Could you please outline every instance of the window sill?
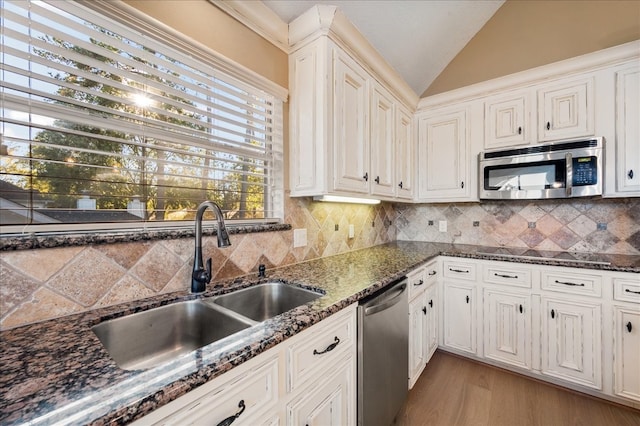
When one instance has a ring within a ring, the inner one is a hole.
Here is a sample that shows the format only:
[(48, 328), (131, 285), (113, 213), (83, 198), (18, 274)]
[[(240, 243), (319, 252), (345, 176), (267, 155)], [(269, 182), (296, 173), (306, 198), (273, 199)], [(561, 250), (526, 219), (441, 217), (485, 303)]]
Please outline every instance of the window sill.
[[(98, 231), (71, 233), (37, 233), (4, 235), (0, 236), (0, 251), (20, 250), (61, 247), (133, 242), (184, 238), (195, 237), (195, 232), (192, 225), (187, 227), (142, 230)], [(292, 225), (279, 223), (265, 224), (231, 225), (227, 223), (227, 230), (230, 235), (291, 230)], [(216, 235), (216, 226), (203, 226), (203, 235)]]

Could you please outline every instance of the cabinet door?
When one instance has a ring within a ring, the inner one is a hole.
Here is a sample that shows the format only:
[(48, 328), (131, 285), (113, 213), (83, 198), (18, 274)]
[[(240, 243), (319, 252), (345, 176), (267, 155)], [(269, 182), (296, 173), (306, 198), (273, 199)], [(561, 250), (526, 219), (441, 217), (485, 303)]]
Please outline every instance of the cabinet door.
[(409, 322), (410, 326), (409, 331), (409, 388), (411, 389), (421, 374), (426, 364), (426, 355), (425, 351), (426, 345), (427, 332), (426, 328), (427, 324), (427, 317), (426, 298), (424, 292), (409, 303)]
[(614, 390), (615, 394), (623, 397), (632, 399), (636, 401), (640, 401), (640, 308), (631, 308), (615, 307), (615, 351), (614, 360), (615, 364), (614, 381)]
[(601, 304), (559, 301), (543, 298), (542, 303), (543, 326), (542, 373), (596, 389), (602, 389), (601, 356)]
[(484, 298), (485, 331), (484, 336), (484, 345), (485, 357), (523, 368), (529, 369), (531, 364), (530, 332), (531, 328), (530, 297), (525, 295), (508, 294), (498, 290), (485, 289)]
[(291, 402), (287, 407), (287, 425), (296, 426), (302, 425), (315, 426), (327, 426), (350, 425), (356, 424), (356, 400), (355, 358), (349, 357), (346, 361), (331, 368), (334, 373), (326, 381), (312, 384), (307, 391), (303, 392), (300, 398)]
[(459, 199), (470, 196), (469, 189), (467, 155), (470, 149), (467, 131), (467, 113), (465, 109), (451, 113), (419, 119), (419, 193), (421, 199), (430, 200), (439, 200)]
[(616, 190), (623, 193), (634, 191), (640, 191), (640, 121), (637, 117), (640, 117), (640, 67), (636, 66), (616, 73), (616, 184)]
[(476, 353), (475, 311), (475, 299), (476, 291), (475, 287), (451, 282), (445, 282), (444, 287), (444, 337), (444, 345), (456, 349), (474, 354)]
[(411, 114), (403, 108), (397, 106), (396, 111), (396, 159), (395, 163), (396, 175), (395, 186), (396, 184), (396, 193), (398, 198), (408, 199), (412, 199), (414, 194), (414, 168), (415, 161), (412, 125), (412, 121)]
[(523, 93), (504, 96), (495, 97), (486, 101), (485, 106), (485, 141), (484, 145), (486, 149), (499, 148), (525, 144), (529, 143), (531, 133), (529, 115), (529, 97), (528, 93)]
[(371, 135), (370, 139), (371, 145), (371, 180), (370, 184), (371, 194), (389, 197), (395, 196), (395, 174), (394, 141), (395, 137), (394, 120), (395, 116), (394, 109), (394, 103), (390, 94), (382, 87), (376, 84), (372, 90), (371, 115)]
[(369, 161), (368, 98), (367, 75), (366, 71), (350, 58), (344, 54), (334, 50), (334, 75), (335, 79), (334, 108), (334, 139), (333, 143), (334, 157), (334, 189), (339, 190), (358, 193), (368, 193), (370, 176)]
[(594, 119), (593, 90), (593, 79), (589, 79), (571, 84), (541, 89), (538, 93), (539, 120), (539, 141), (547, 141), (593, 135)]
[(438, 299), (437, 295), (438, 289), (438, 285), (433, 285), (427, 289), (425, 295), (426, 319), (425, 350), (425, 363), (429, 363), (428, 362), (437, 348), (438, 344)]

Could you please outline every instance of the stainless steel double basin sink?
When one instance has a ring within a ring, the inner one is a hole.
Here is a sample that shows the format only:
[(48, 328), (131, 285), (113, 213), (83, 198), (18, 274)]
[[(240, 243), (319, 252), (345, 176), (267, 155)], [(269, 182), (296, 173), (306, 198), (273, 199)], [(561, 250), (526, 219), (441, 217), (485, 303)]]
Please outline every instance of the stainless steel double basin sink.
[(197, 300), (182, 301), (99, 323), (91, 328), (118, 366), (126, 370), (134, 370), (150, 368), (171, 360), (214, 342), (230, 336), (240, 331), (321, 297), (323, 294), (281, 282), (267, 282), (226, 294)]

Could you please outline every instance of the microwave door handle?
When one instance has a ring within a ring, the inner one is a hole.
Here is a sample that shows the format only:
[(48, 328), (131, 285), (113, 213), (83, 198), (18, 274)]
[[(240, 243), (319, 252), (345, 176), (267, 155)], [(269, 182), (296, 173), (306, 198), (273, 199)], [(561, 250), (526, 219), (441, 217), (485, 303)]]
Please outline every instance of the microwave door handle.
[(570, 153), (566, 153), (565, 157), (566, 165), (566, 184), (565, 182), (566, 190), (566, 196), (571, 198), (572, 194), (572, 182), (573, 178), (572, 161), (572, 154)]

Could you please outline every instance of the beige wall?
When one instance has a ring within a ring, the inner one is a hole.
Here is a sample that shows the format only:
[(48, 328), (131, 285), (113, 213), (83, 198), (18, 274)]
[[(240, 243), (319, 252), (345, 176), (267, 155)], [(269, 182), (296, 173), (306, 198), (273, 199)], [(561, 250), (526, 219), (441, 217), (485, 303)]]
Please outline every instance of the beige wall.
[(508, 0), (444, 70), (424, 93), (423, 97), (432, 95), (521, 71), (640, 39), (640, 0), (629, 1), (541, 0)]
[(206, 45), (226, 57), (250, 69), (283, 87), (288, 87), (288, 63), (287, 54), (205, 0), (124, 0), (124, 2), (197, 41)]

